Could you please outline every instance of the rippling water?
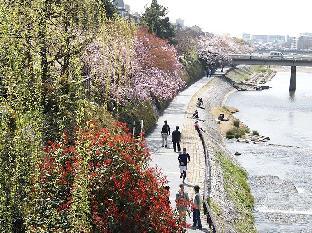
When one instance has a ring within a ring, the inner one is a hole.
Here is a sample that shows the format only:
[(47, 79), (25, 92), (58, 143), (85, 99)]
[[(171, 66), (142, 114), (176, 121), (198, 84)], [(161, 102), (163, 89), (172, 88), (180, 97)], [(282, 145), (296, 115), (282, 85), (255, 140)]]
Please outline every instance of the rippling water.
[(262, 135), (268, 136), (272, 139), (269, 144), (257, 144), (227, 143), (228, 149), (233, 152), (238, 151), (243, 154), (237, 159), (248, 172), (251, 186), (255, 199), (255, 215), (257, 228), (259, 232), (312, 232), (312, 111), (312, 73), (302, 72), (298, 68), (297, 73), (297, 89), (295, 95), (290, 95), (288, 89), (290, 76), (290, 72), (278, 72), (274, 79), (267, 84), (273, 88), (260, 92), (238, 92), (232, 95), (228, 100), (226, 104), (237, 108), (241, 111), (236, 115), (253, 130), (257, 130)]

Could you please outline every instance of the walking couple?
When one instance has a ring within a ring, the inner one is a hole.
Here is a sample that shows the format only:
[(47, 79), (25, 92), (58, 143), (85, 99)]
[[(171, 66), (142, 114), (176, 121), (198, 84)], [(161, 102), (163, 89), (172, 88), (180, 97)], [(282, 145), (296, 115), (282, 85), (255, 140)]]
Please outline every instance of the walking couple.
[(176, 207), (178, 211), (179, 215), (179, 220), (180, 218), (181, 223), (185, 224), (186, 220), (186, 215), (187, 211), (190, 215), (189, 210), (191, 205), (193, 213), (193, 226), (191, 227), (195, 228), (202, 229), (202, 226), (200, 216), (200, 212), (201, 200), (199, 192), (199, 188), (200, 189), (198, 185), (194, 186), (195, 195), (193, 200), (192, 203), (189, 199), (188, 193), (184, 191), (184, 185), (180, 183), (180, 189), (176, 195)]
[[(175, 152), (178, 150), (179, 153), (181, 150), (180, 142), (181, 140), (181, 133), (179, 130), (179, 126), (176, 126), (176, 131), (175, 129), (172, 133), (172, 140), (174, 152)], [(168, 121), (164, 121), (164, 124), (161, 131), (162, 139), (162, 147), (168, 147), (168, 137), (170, 134), (170, 128), (167, 122)]]

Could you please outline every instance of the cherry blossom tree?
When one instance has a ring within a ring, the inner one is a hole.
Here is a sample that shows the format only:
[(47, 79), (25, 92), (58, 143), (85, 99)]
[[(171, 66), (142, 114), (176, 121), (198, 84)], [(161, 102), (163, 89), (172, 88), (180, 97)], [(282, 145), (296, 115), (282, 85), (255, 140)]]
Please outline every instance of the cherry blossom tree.
[(227, 36), (207, 35), (201, 37), (199, 43), (199, 47), (198, 52), (200, 58), (206, 66), (211, 67), (218, 67), (230, 64), (230, 59), (229, 54), (245, 53), (249, 53), (254, 49), (250, 45), (239, 39)]
[(103, 101), (113, 101), (122, 104), (131, 101), (151, 100), (156, 99), (161, 101), (173, 98), (177, 93), (185, 84), (181, 77), (182, 65), (179, 63), (176, 49), (165, 41), (148, 32), (146, 29), (130, 30), (126, 33), (121, 33), (119, 28), (114, 28), (115, 34), (112, 35), (111, 29), (105, 32), (105, 39), (100, 39), (90, 44), (86, 50), (84, 58), (87, 74), (90, 78), (93, 85), (93, 95)]

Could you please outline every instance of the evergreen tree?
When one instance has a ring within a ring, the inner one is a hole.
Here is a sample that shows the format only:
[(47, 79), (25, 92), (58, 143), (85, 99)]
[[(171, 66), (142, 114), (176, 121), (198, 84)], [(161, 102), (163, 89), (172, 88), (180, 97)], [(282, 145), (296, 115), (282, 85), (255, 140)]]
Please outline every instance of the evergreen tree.
[(110, 19), (114, 18), (114, 16), (117, 12), (117, 9), (114, 3), (114, 0), (113, 1), (111, 0), (102, 0), (102, 2), (103, 2), (106, 14), (106, 16), (109, 20)]
[(142, 17), (142, 25), (147, 26), (150, 32), (155, 34), (160, 38), (169, 40), (169, 42), (173, 43), (173, 38), (175, 34), (175, 31), (173, 26), (169, 21), (169, 17), (165, 16), (167, 15), (167, 8), (159, 4), (158, 4), (157, 0), (153, 0), (150, 7), (147, 7), (145, 12)]
[[(85, 78), (82, 73), (81, 51), (91, 42), (96, 35), (105, 15), (102, 10), (103, 6), (98, 0), (82, 0), (78, 1), (66, 0), (62, 1), (54, 0), (16, 0), (12, 1), (0, 1), (0, 75), (1, 83), (0, 108), (0, 232), (31, 232), (32, 223), (43, 229), (51, 224), (63, 223), (50, 212), (55, 200), (44, 200), (36, 194), (45, 188), (38, 187), (38, 165), (42, 155), (42, 147), (48, 140), (61, 138), (65, 129), (74, 141), (74, 128), (80, 123), (81, 102), (84, 97), (84, 90), (82, 84)], [(84, 221), (78, 222), (73, 215), (72, 220), (77, 224), (83, 225)], [(37, 219), (44, 219), (47, 221), (38, 223)], [(82, 203), (75, 203), (76, 206), (82, 206)], [(77, 202), (85, 199), (76, 199)]]

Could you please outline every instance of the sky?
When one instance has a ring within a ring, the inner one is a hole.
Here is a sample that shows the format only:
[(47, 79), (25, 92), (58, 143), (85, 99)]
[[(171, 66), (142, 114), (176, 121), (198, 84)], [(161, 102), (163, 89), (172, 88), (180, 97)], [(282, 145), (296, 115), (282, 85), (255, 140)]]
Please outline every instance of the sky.
[[(188, 26), (198, 25), (205, 31), (220, 34), (229, 34), (238, 36), (243, 33), (258, 34), (273, 34), (290, 35), (294, 36), (304, 32), (312, 32), (312, 24), (310, 16), (312, 12), (312, 0), (157, 0), (160, 4), (168, 8), (168, 15), (173, 23), (178, 18), (184, 19), (185, 25)], [(131, 12), (144, 12), (145, 6), (150, 5), (151, 0), (124, 0), (131, 8)]]

